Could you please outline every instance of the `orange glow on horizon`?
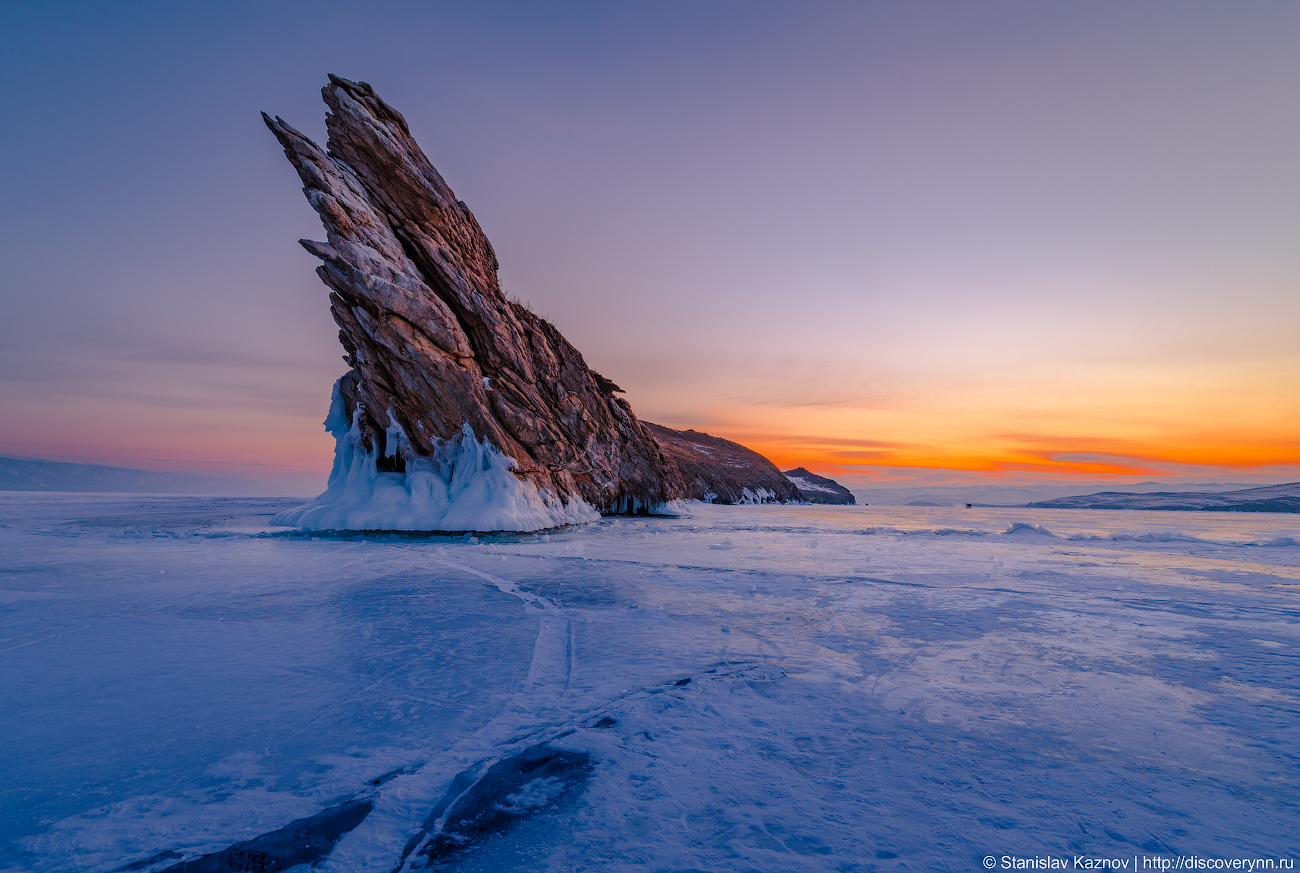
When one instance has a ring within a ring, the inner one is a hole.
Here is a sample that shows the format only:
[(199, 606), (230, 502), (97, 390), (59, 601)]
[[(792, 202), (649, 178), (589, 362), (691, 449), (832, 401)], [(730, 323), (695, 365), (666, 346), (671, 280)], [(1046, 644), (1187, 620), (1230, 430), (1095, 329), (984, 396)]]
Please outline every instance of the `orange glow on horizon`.
[[(760, 452), (784, 469), (795, 466), (845, 471), (864, 466), (959, 470), (972, 472), (1029, 471), (1090, 475), (1159, 476), (1166, 475), (1161, 465), (1202, 466), (1246, 471), (1259, 468), (1300, 466), (1300, 450), (1293, 446), (1198, 446), (1160, 450), (1135, 448), (1130, 452), (1118, 454), (1110, 447), (1089, 448), (1074, 444), (1054, 450), (1026, 450), (1007, 447), (1001, 452), (912, 447), (889, 450), (854, 450), (820, 444), (813, 439), (806, 443), (755, 434), (720, 434)], [(1078, 455), (1093, 455), (1091, 459), (1072, 458)]]
[(833, 476), (875, 476), (896, 469), (902, 478), (931, 478), (934, 471), (948, 470), (989, 478), (1014, 476), (1084, 482), (1137, 477), (1153, 479), (1234, 475), (1300, 477), (1300, 365), (1289, 359), (1231, 364), (1168, 367), (1157, 364), (1042, 368), (1018, 373), (967, 374), (965, 382), (951, 378), (899, 379), (889, 392), (845, 391), (843, 385), (809, 385), (806, 391), (765, 398), (763, 388), (774, 380), (769, 374), (693, 406), (692, 424), (676, 424), (649, 411), (657, 404), (683, 409), (682, 397), (665, 392), (646, 403), (649, 420), (694, 427), (752, 448), (785, 470), (798, 466)]
[(864, 467), (886, 467), (990, 473), (1015, 471), (1080, 477), (1109, 476), (1165, 477), (1170, 474), (1168, 468), (1189, 466), (1243, 471), (1270, 468), (1300, 467), (1300, 446), (1296, 442), (1251, 445), (1202, 443), (1198, 445), (1152, 447), (1135, 444), (1119, 448), (1112, 441), (1100, 440), (1096, 446), (1080, 440), (1063, 441), (1052, 449), (1037, 443), (1032, 449), (1010, 443), (992, 448), (986, 444), (963, 447), (908, 445), (862, 449), (844, 445), (853, 441), (807, 437), (800, 439), (767, 434), (718, 430), (717, 434), (747, 446), (772, 460), (782, 470), (801, 465), (810, 469), (851, 474)]

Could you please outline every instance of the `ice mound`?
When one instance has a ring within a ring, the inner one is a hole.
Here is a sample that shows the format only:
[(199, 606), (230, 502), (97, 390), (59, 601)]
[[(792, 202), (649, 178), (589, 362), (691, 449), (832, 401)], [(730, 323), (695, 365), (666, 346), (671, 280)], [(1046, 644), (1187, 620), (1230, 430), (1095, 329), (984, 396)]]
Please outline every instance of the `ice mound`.
[(336, 383), (330, 413), (324, 424), (336, 440), (335, 458), (326, 491), (312, 502), (274, 517), (271, 524), (318, 530), (485, 531), (532, 531), (600, 519), (599, 513), (576, 496), (568, 504), (509, 472), (516, 463), (487, 441), (479, 441), (467, 424), (458, 436), (439, 444), (430, 458), (415, 454), (402, 428), (389, 416), (385, 455), (404, 459), (405, 472), (381, 472), (377, 465), (379, 449), (365, 450), (361, 442), (360, 405), (349, 421)]
[(1193, 535), (1175, 532), (1148, 532), (1135, 535), (1118, 533), (1102, 535), (1084, 534), (1071, 535), (1068, 539), (1074, 541), (1100, 541), (1117, 542), (1168, 543), (1189, 542), (1194, 543), (1207, 542)]
[(1044, 527), (1027, 523), (1017, 522), (1010, 524), (1005, 532), (1006, 535), (1028, 534), (1032, 534), (1049, 537), (1057, 538), (1056, 535)]
[[(859, 529), (856, 533), (864, 535), (933, 536), (970, 536), (974, 537), (990, 535), (989, 531), (976, 529), (938, 528), (905, 529), (893, 527), (875, 526)], [(1005, 532), (1010, 533), (1012, 528)]]
[(1247, 543), (1247, 545), (1272, 547), (1279, 546), (1300, 546), (1300, 539), (1293, 537), (1276, 537), (1269, 539), (1255, 542)]

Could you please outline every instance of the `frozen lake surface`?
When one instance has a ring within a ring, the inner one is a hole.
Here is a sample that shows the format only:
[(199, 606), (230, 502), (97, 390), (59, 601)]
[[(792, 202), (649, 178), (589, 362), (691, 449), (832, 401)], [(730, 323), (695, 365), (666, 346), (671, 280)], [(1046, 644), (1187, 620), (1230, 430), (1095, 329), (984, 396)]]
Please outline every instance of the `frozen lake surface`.
[[(397, 869), (715, 871), (982, 870), (984, 856), (1118, 857), (1131, 866), (1151, 857), (1296, 858), (1300, 846), (1300, 515), (891, 507), (692, 506), (678, 519), (608, 519), (538, 538), (288, 537), (268, 520), (294, 503), (269, 499), (0, 494), (0, 870), (159, 871), (321, 814), (319, 870), (391, 872)], [(295, 826), (253, 848), (296, 839), (316, 824)]]

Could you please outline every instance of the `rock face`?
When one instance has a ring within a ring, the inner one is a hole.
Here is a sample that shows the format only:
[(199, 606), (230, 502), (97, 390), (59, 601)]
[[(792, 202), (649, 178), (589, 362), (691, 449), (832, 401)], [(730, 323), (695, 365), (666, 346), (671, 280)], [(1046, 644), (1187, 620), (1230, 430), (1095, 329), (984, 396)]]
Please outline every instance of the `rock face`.
[(852, 493), (834, 480), (811, 473), (804, 468), (800, 467), (793, 470), (785, 471), (782, 475), (796, 486), (804, 501), (819, 504), (856, 505), (856, 501)]
[(328, 107), (326, 151), (278, 118), (263, 117), (302, 179), (305, 195), (322, 220), (327, 240), (300, 243), (323, 262), (316, 270), (330, 290), (331, 308), (350, 369), (338, 382), (327, 426), (338, 442), (329, 489), (312, 503), (277, 516), (273, 523), (337, 529), (528, 530), (594, 518), (600, 512), (644, 512), (673, 499), (690, 497), (724, 503), (800, 502), (800, 493), (768, 460), (738, 444), (692, 431), (681, 432), (639, 421), (616, 384), (592, 370), (552, 325), (501, 293), (494, 250), (466, 204), (460, 202), (414, 141), (403, 117), (380, 99), (369, 85), (332, 76), (322, 95)]
[(515, 461), (513, 473), (566, 505), (577, 498), (601, 511), (625, 511), (684, 496), (691, 489), (611, 381), (588, 368), (579, 352), (548, 322), (504, 296), (498, 282), (495, 252), (468, 207), (457, 198), (414, 141), (403, 117), (380, 99), (369, 85), (331, 76), (322, 94), (329, 108), (327, 152), (280, 119), (262, 116), (301, 177), (307, 199), (319, 214), (327, 234), (324, 242), (301, 241), (322, 263), (317, 272), (331, 291), (332, 311), (351, 370), (340, 380), (337, 391), (363, 450), (373, 452), (381, 472), (403, 472), (413, 457), (437, 456), (441, 444), (460, 438), (465, 427)]
[(686, 496), (710, 502), (730, 504), (772, 502), (801, 502), (802, 498), (797, 488), (765, 457), (737, 443), (692, 430), (679, 431), (645, 421), (645, 426), (680, 469), (687, 488)]

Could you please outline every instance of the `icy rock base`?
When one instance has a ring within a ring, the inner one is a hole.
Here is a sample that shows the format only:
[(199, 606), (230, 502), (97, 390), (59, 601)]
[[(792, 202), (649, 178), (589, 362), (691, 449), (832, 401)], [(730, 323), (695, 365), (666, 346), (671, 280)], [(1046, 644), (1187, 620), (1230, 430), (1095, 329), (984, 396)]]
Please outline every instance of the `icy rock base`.
[(599, 513), (576, 496), (567, 503), (509, 472), (516, 463), (490, 443), (478, 440), (467, 424), (457, 437), (440, 444), (431, 458), (415, 454), (400, 426), (393, 422), (387, 430), (387, 456), (403, 455), (406, 472), (379, 472), (377, 448), (367, 452), (362, 445), (359, 423), (360, 406), (349, 422), (336, 383), (331, 411), (324, 425), (336, 438), (335, 459), (326, 491), (309, 504), (277, 515), (272, 524), (318, 530), (486, 531), (533, 531), (600, 519)]

